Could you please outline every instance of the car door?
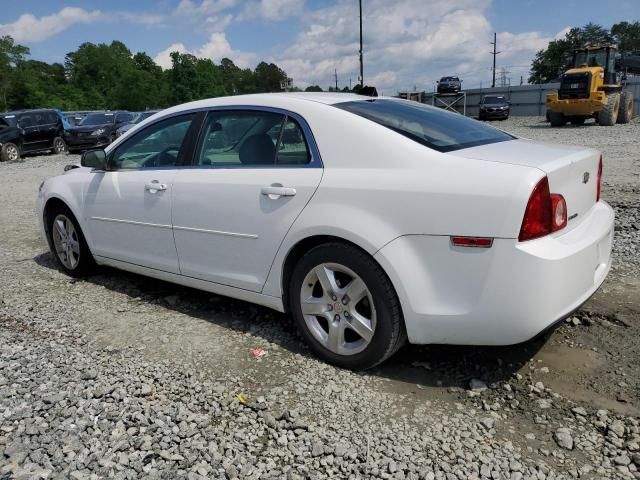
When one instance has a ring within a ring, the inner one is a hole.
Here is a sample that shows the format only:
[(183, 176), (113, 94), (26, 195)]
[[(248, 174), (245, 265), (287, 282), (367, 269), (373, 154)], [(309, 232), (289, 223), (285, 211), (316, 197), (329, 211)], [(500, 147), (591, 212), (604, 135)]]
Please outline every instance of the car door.
[(38, 150), (41, 142), (40, 135), (40, 130), (33, 114), (23, 114), (18, 116), (17, 124), (22, 132), (22, 151), (26, 152)]
[(178, 262), (171, 225), (172, 194), (173, 180), (179, 168), (191, 154), (192, 143), (191, 138), (195, 115), (191, 113), (158, 121), (142, 130), (108, 154), (108, 171), (95, 171), (87, 189), (85, 197), (85, 215), (94, 255), (179, 274)]
[(52, 111), (45, 111), (47, 112), (42, 112), (36, 115), (36, 120), (39, 130), (38, 134), (39, 144), (39, 148), (45, 148), (53, 145), (53, 141), (59, 134), (59, 122), (57, 114)]
[(173, 226), (181, 273), (188, 276), (257, 292), (261, 291), (276, 253), (286, 233), (313, 195), (322, 177), (321, 161), (307, 125), (299, 116), (279, 111), (221, 109), (209, 112), (201, 133), (192, 168), (181, 170), (175, 178), (173, 194)]

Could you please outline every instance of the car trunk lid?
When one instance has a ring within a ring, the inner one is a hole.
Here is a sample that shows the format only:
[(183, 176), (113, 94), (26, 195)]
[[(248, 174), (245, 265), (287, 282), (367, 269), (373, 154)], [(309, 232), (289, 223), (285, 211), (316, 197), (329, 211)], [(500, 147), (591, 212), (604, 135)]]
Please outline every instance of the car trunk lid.
[(448, 154), (466, 158), (525, 166), (539, 169), (547, 175), (551, 193), (557, 193), (563, 195), (567, 204), (568, 223), (563, 232), (575, 228), (588, 211), (595, 205), (597, 195), (598, 167), (601, 154), (597, 150), (572, 146), (549, 144), (520, 139), (502, 142), (459, 150)]

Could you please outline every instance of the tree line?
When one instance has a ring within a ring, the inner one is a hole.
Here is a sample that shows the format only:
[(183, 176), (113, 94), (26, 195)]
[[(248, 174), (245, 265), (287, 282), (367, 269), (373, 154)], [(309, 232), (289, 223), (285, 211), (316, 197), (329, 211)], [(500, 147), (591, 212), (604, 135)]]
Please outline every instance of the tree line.
[[(63, 110), (121, 109), (136, 111), (151, 108), (161, 108), (194, 100), (225, 95), (281, 91), (281, 86), (287, 79), (287, 73), (274, 63), (261, 62), (254, 69), (238, 67), (232, 60), (225, 58), (218, 64), (209, 59), (198, 58), (190, 54), (175, 52), (171, 54), (171, 68), (164, 70), (145, 52), (134, 53), (122, 42), (114, 41), (110, 44), (83, 43), (78, 49), (66, 55), (64, 63), (48, 63), (28, 58), (31, 53), (27, 47), (15, 43), (10, 36), (0, 37), (0, 111), (28, 108), (59, 108)], [(317, 86), (307, 88), (313, 91), (323, 90)]]
[(534, 57), (530, 73), (529, 83), (537, 84), (550, 82), (555, 80), (566, 70), (571, 67), (573, 50), (592, 45), (600, 45), (617, 44), (621, 52), (640, 51), (640, 21), (630, 22), (624, 21), (615, 24), (609, 29), (594, 23), (589, 23), (582, 27), (571, 28), (564, 37), (550, 42), (546, 48), (539, 51)]

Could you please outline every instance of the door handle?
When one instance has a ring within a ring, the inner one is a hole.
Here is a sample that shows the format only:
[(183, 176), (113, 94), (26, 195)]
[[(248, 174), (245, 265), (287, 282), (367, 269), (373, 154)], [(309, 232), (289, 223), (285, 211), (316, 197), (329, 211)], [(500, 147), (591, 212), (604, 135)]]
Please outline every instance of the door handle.
[(159, 183), (156, 179), (145, 185), (145, 190), (148, 191), (153, 194), (153, 193), (157, 193), (159, 191), (163, 191), (167, 190), (167, 186), (168, 185)]
[(267, 187), (262, 187), (261, 192), (262, 195), (265, 195), (272, 199), (276, 199), (283, 196), (286, 197), (295, 196), (297, 192), (295, 188), (286, 187), (274, 185)]

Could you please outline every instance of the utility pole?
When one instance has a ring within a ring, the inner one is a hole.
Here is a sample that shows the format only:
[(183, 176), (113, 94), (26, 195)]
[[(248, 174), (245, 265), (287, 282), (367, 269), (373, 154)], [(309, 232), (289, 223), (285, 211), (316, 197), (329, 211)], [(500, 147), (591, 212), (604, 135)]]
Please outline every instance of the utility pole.
[(363, 37), (362, 14), (362, 0), (359, 0), (359, 14), (360, 36), (360, 48), (359, 52), (360, 70), (360, 86), (362, 87), (364, 86), (363, 69)]
[(492, 72), (493, 70), (492, 88), (495, 88), (496, 72), (496, 56), (502, 52), (497, 52), (497, 35), (495, 31), (494, 33), (494, 41), (489, 43), (493, 45), (493, 52), (489, 52), (493, 55), (493, 67)]
[(334, 69), (335, 85), (336, 92), (338, 89), (338, 82), (337, 69)]

